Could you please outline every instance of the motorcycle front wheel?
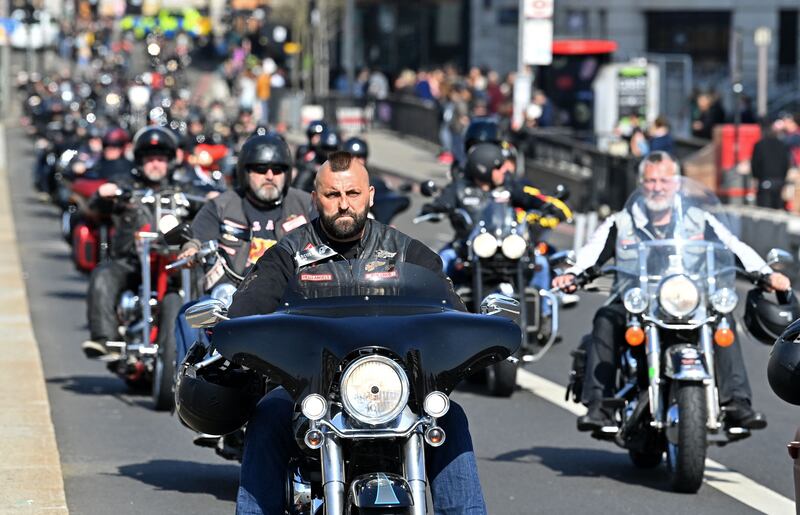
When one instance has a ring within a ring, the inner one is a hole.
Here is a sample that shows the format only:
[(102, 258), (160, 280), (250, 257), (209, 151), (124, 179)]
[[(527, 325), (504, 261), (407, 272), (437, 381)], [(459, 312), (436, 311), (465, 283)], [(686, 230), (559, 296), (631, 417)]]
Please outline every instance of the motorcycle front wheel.
[(498, 397), (509, 397), (513, 394), (516, 384), (517, 369), (518, 365), (507, 360), (503, 360), (486, 368), (486, 381), (488, 390), (490, 395)]
[(670, 392), (671, 406), (677, 405), (679, 417), (677, 427), (677, 444), (667, 440), (667, 460), (671, 478), (672, 489), (677, 492), (688, 493), (696, 493), (701, 486), (704, 473), (707, 445), (705, 388), (701, 383), (672, 383)]
[(175, 330), (176, 319), (183, 302), (182, 297), (177, 293), (168, 293), (161, 302), (159, 317), (160, 321), (157, 341), (158, 347), (153, 373), (152, 390), (152, 397), (154, 409), (158, 411), (164, 411), (172, 409), (174, 402), (174, 384), (176, 353)]

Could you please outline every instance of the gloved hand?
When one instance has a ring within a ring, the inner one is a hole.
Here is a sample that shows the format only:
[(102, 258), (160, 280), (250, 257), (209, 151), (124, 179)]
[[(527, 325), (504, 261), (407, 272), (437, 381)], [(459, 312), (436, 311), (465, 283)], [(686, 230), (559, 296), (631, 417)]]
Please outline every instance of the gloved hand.
[(425, 215), (442, 212), (441, 211), (437, 205), (431, 203), (427, 203), (422, 206), (420, 214)]

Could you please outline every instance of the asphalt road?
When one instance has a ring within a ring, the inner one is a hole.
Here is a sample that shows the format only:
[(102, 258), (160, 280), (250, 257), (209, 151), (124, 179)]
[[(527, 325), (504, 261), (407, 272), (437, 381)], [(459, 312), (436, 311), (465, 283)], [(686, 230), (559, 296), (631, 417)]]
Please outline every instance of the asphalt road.
[[(60, 239), (57, 212), (53, 207), (34, 201), (31, 185), (31, 145), (18, 129), (11, 126), (7, 132), (14, 212), (37, 340), (41, 351), (64, 474), (67, 499), (72, 514), (217, 513), (233, 512), (239, 467), (191, 444), (192, 434), (171, 415), (150, 410), (149, 397), (130, 393), (121, 381), (107, 372), (101, 363), (85, 360), (79, 346), (86, 337), (85, 310), (86, 278), (73, 269), (66, 244)], [(454, 393), (469, 415), (485, 497), (492, 514), (567, 513), (750, 513), (754, 509), (705, 484), (696, 496), (670, 493), (665, 466), (645, 472), (631, 466), (626, 452), (609, 443), (596, 441), (575, 430), (575, 415), (523, 388), (508, 399), (489, 398), (476, 387)], [(764, 375), (768, 349), (743, 335), (741, 339), (757, 407), (768, 415), (770, 426), (750, 439), (724, 448), (710, 448), (709, 457), (792, 500), (791, 464), (785, 449), (799, 422), (795, 412), (771, 394)], [(569, 354), (589, 327), (593, 312), (603, 299), (599, 294), (584, 294), (578, 306), (563, 313), (562, 340), (541, 362), (525, 368), (538, 375), (564, 386), (571, 361)], [(448, 234), (446, 224), (413, 226), (408, 222), (420, 200), (416, 197), (414, 208), (396, 221), (399, 227), (436, 248), (443, 244)]]

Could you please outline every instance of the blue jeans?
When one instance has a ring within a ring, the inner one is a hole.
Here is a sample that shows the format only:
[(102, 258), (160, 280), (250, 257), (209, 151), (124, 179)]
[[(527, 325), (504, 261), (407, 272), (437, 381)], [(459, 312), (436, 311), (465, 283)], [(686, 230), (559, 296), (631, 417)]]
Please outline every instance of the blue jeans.
[[(237, 515), (283, 515), (285, 504), (285, 484), (288, 465), (291, 458), (299, 455), (300, 451), (292, 433), (292, 418), (295, 405), (284, 388), (277, 388), (266, 395), (259, 403), (247, 427), (236, 509)], [(449, 412), (438, 421), (448, 437), (440, 448), (425, 447), (427, 476), (430, 485), (435, 514), (440, 515), (482, 515), (487, 513), (478, 476), (477, 467), (466, 417), (462, 408), (452, 400)]]
[(186, 320), (185, 313), (188, 308), (202, 301), (210, 299), (210, 295), (204, 295), (199, 298), (183, 305), (178, 314), (175, 326), (176, 358), (176, 372), (178, 366), (182, 363), (189, 349), (195, 341), (202, 341), (208, 348), (210, 344), (204, 330), (192, 328)]

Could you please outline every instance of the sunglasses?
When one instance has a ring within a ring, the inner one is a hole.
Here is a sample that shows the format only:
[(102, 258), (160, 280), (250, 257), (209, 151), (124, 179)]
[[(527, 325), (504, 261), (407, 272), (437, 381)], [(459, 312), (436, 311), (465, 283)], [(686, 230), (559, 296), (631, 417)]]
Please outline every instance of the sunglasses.
[(265, 174), (270, 170), (276, 175), (286, 173), (289, 171), (289, 166), (270, 164), (268, 165), (252, 165), (248, 166), (248, 172), (252, 173), (261, 174)]

